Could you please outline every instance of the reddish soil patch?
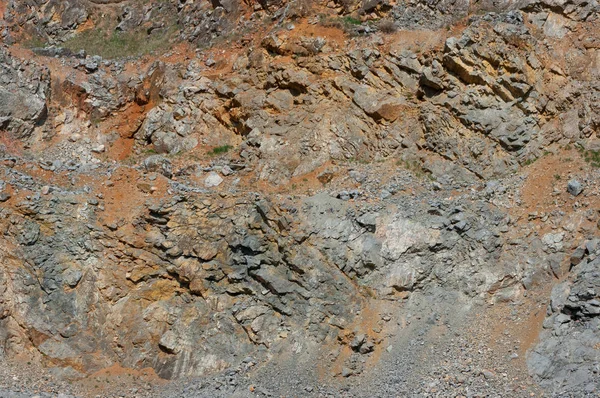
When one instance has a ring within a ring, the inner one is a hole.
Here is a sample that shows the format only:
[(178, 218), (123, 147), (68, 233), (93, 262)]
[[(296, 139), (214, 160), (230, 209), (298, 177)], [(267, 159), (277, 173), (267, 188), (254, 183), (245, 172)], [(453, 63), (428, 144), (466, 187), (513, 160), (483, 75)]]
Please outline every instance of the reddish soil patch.
[(119, 161), (122, 161), (128, 158), (132, 153), (135, 142), (135, 139), (130, 139), (119, 137), (110, 147), (107, 153), (108, 158)]
[[(549, 212), (557, 209), (566, 210), (559, 200), (569, 203), (574, 201), (573, 197), (566, 192), (566, 185), (568, 180), (578, 174), (582, 174), (583, 171), (589, 171), (589, 167), (584, 161), (576, 150), (565, 151), (554, 154), (550, 154), (543, 156), (530, 165), (525, 168), (528, 175), (522, 190), (522, 195), (523, 205), (521, 209), (526, 212)], [(555, 188), (561, 193), (558, 195), (553, 195)]]
[(132, 102), (121, 111), (105, 120), (100, 123), (99, 128), (101, 132), (116, 132), (119, 136), (115, 142), (113, 142), (107, 150), (107, 155), (109, 159), (123, 161), (131, 155), (135, 141), (133, 137), (136, 132), (140, 127), (145, 119), (148, 111), (153, 108), (153, 104), (141, 105)]
[(524, 169), (528, 175), (521, 190), (522, 206), (513, 209), (513, 215), (521, 218), (521, 222), (528, 222), (538, 226), (540, 235), (551, 232), (552, 223), (543, 223), (540, 219), (527, 220), (529, 216), (536, 213), (540, 216), (559, 210), (568, 216), (578, 216), (578, 222), (583, 227), (592, 231), (596, 228), (591, 220), (587, 219), (583, 214), (589, 209), (600, 209), (600, 196), (596, 195), (598, 187), (594, 186), (586, 186), (584, 192), (575, 198), (566, 191), (568, 181), (574, 178), (583, 181), (586, 175), (593, 175), (597, 172), (586, 162), (578, 151), (572, 149), (559, 151), (555, 154), (546, 154)]
[(159, 198), (165, 198), (168, 185), (165, 177), (159, 176), (153, 181), (146, 181), (140, 178), (140, 174), (136, 170), (127, 168), (119, 168), (112, 176), (109, 184), (106, 183), (99, 189), (105, 200), (105, 210), (102, 215), (103, 219), (102, 221), (108, 224), (124, 222), (129, 223), (139, 215), (145, 208), (144, 204), (149, 197)]
[[(538, 341), (542, 328), (546, 313), (546, 305), (540, 305), (535, 308), (531, 309), (528, 318), (524, 323), (519, 325), (520, 327), (518, 331), (521, 343), (519, 347), (519, 355), (525, 359), (527, 351), (531, 348), (533, 348)], [(550, 297), (551, 285), (547, 285), (543, 292), (536, 295), (539, 297)]]
[[(387, 52), (393, 48), (397, 48), (408, 49), (416, 53), (420, 53), (441, 48), (444, 44), (446, 40), (454, 32), (445, 30), (431, 31), (426, 30), (408, 31), (404, 30), (385, 36), (385, 43), (381, 50)], [(462, 28), (456, 28), (458, 34), (462, 30)]]

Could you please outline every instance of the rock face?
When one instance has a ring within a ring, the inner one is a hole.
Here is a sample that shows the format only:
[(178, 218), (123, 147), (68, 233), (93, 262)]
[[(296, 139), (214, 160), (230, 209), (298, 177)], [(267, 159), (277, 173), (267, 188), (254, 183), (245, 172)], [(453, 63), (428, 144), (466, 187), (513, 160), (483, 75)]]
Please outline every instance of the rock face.
[(11, 56), (5, 49), (0, 47), (0, 130), (7, 131), (13, 134), (15, 139), (23, 139), (30, 136), (36, 125), (43, 124), (47, 115), (47, 101), (50, 85), (48, 70), (33, 63), (24, 62)]
[(568, 280), (557, 285), (553, 288), (547, 317), (544, 322), (544, 330), (540, 337), (541, 341), (532, 352), (528, 359), (529, 369), (552, 391), (576, 391), (581, 394), (590, 393), (596, 390), (598, 381), (597, 366), (599, 359), (597, 349), (600, 339), (598, 328), (600, 310), (598, 298), (599, 284), (599, 261), (598, 256), (599, 240), (587, 241), (577, 248), (571, 259), (572, 269)]
[[(272, 53), (305, 55), (314, 40), (294, 42), (283, 34), (270, 36), (261, 43), (268, 52), (254, 49), (238, 58), (239, 75), (211, 82), (197, 74), (198, 65), (190, 64), (181, 91), (169, 99), (169, 105), (162, 105), (152, 110), (137, 137), (145, 142), (150, 140), (160, 152), (176, 153), (190, 149), (215, 131), (232, 143), (237, 135), (246, 138), (242, 145), (242, 157), (258, 163), (263, 178), (271, 182), (286, 182), (292, 177), (312, 171), (330, 159), (377, 158), (401, 152), (406, 156), (422, 147), (434, 152), (481, 178), (497, 177), (514, 171), (518, 166), (539, 157), (547, 146), (557, 142), (563, 145), (590, 137), (597, 125), (593, 110), (597, 105), (593, 80), (584, 77), (567, 80), (551, 61), (551, 54), (543, 48), (538, 31), (546, 25), (536, 15), (512, 11), (501, 15), (488, 15), (475, 21), (458, 37), (451, 37), (446, 40), (443, 50), (419, 55), (409, 50), (393, 48), (387, 53), (369, 49), (351, 51), (346, 54), (334, 53), (326, 43), (311, 57), (298, 61), (270, 62)], [(575, 109), (568, 105), (572, 96), (580, 98)], [(581, 62), (589, 62), (589, 56), (581, 53)]]
[[(375, 300), (401, 300), (412, 293), (439, 288), (468, 299), (484, 298), (493, 302), (520, 298), (525, 279), (550, 277), (549, 256), (562, 247), (547, 252), (539, 238), (527, 238), (507, 249), (508, 216), (499, 208), (487, 203), (489, 192), (440, 201), (433, 189), (414, 197), (398, 197), (387, 202), (399, 210), (390, 212), (380, 205), (346, 202), (325, 193), (310, 197), (297, 206), (287, 201), (275, 202), (257, 195), (190, 194), (151, 198), (134, 206), (134, 195), (126, 203), (115, 202), (117, 185), (128, 178), (126, 170), (111, 170), (116, 187), (97, 195), (60, 188), (46, 189), (46, 195), (11, 200), (15, 208), (2, 208), (3, 248), (2, 263), (4, 354), (10, 356), (25, 352), (43, 356), (48, 365), (89, 373), (117, 362), (132, 368), (153, 367), (161, 377), (199, 376), (235, 365), (237, 358), (255, 354), (260, 347), (275, 350), (300, 340), (310, 345), (333, 344), (346, 333), (373, 333), (359, 326), (357, 314)], [(361, 355), (370, 353), (381, 340), (369, 343), (347, 342)], [(110, 207), (128, 206), (122, 217), (110, 222)], [(26, 189), (17, 174), (7, 170), (10, 185)], [(42, 190), (33, 180), (27, 189)], [(32, 342), (27, 336), (40, 336)]]
[[(23, 358), (52, 370), (56, 376), (76, 380), (120, 367), (153, 372), (161, 378), (190, 380), (160, 392), (165, 395), (200, 396), (296, 395), (319, 396), (470, 396), (598, 393), (598, 221), (598, 130), (600, 126), (598, 2), (505, 2), (501, 3), (349, 1), (154, 1), (144, 5), (132, 0), (0, 1), (4, 45), (0, 52), (0, 359)], [(107, 43), (146, 56), (105, 59), (90, 51), (73, 52), (66, 47), (84, 37), (93, 51)], [(177, 38), (163, 54), (151, 45), (155, 39)], [(45, 48), (25, 49), (39, 39)], [(98, 44), (91, 27), (102, 34)]]

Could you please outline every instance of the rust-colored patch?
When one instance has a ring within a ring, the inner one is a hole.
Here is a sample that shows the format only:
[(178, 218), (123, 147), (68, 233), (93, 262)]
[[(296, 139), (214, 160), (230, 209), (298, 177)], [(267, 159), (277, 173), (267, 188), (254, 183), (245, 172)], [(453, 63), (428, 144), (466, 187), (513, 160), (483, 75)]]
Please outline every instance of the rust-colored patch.
[(102, 221), (108, 224), (124, 222), (129, 223), (135, 219), (145, 208), (144, 204), (148, 198), (153, 197), (158, 199), (166, 197), (167, 181), (162, 176), (158, 176), (151, 184), (155, 188), (154, 193), (146, 193), (137, 188), (138, 182), (140, 175), (136, 170), (128, 168), (119, 168), (113, 175), (109, 184), (105, 184), (99, 189), (105, 199), (105, 210), (102, 214)]
[(94, 29), (95, 25), (94, 20), (93, 22), (92, 18), (88, 18), (84, 23), (79, 25), (75, 31), (78, 34), (88, 30)]
[[(575, 174), (588, 169), (580, 154), (575, 150), (563, 150), (555, 154), (548, 154), (543, 156), (525, 168), (528, 175), (522, 190), (522, 197), (523, 203), (522, 210), (529, 212), (540, 211), (547, 212), (564, 207), (559, 204), (558, 200), (569, 201), (571, 198), (566, 191), (566, 185), (569, 178)], [(554, 188), (558, 188), (560, 195), (553, 195)]]
[(121, 137), (119, 137), (110, 147), (107, 153), (108, 158), (119, 161), (122, 161), (126, 159), (131, 156), (135, 142), (135, 140)]
[[(521, 336), (519, 350), (519, 354), (522, 358), (526, 358), (527, 351), (535, 345), (539, 339), (539, 335), (542, 330), (543, 321), (544, 321), (546, 313), (546, 306), (540, 306), (532, 309), (531, 310), (528, 318), (522, 326)], [(546, 288), (544, 292), (539, 294), (542, 298), (546, 293), (546, 297), (549, 297), (551, 288)]]
[[(587, 228), (594, 228), (592, 221), (583, 217), (581, 208), (574, 205), (585, 203), (585, 208), (590, 209), (600, 208), (600, 197), (596, 195), (586, 196), (586, 192), (576, 197), (569, 194), (566, 190), (569, 179), (577, 178), (594, 173), (592, 166), (586, 163), (580, 153), (573, 149), (563, 149), (554, 154), (546, 154), (524, 168), (527, 177), (521, 190), (522, 205), (513, 209), (512, 212), (515, 218), (520, 218), (520, 222), (527, 222), (538, 227), (540, 235), (551, 232), (552, 223), (544, 223), (539, 218), (533, 219), (528, 219), (529, 215), (537, 213), (539, 216), (559, 210), (569, 216), (579, 214), (581, 215), (579, 222)], [(588, 191), (596, 187), (584, 187)]]

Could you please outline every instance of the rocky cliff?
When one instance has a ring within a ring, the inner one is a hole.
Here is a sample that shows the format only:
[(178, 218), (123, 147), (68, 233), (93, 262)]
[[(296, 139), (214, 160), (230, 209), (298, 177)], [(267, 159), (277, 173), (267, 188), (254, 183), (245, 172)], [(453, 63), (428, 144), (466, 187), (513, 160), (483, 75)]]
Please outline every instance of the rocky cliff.
[(0, 393), (12, 396), (63, 393), (80, 396), (474, 396), (593, 395), (598, 393), (598, 230), (599, 220), (600, 32), (597, 28), (600, 6), (597, 2), (525, 2), (257, 1), (8, 1), (0, 1), (2, 44), (0, 58), (0, 355), (6, 368), (0, 376)]

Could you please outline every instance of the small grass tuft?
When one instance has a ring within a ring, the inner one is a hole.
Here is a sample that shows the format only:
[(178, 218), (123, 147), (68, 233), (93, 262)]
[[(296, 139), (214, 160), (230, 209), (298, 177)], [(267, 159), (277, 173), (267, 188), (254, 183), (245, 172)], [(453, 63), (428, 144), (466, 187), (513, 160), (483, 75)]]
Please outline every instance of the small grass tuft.
[(224, 146), (220, 146), (213, 148), (211, 152), (208, 153), (211, 155), (217, 155), (227, 153), (230, 149), (234, 148), (230, 145), (222, 145)]
[(582, 151), (583, 156), (585, 161), (593, 167), (596, 168), (600, 168), (600, 151), (586, 150)]
[(361, 25), (362, 23), (360, 20), (355, 18), (351, 16), (347, 16), (343, 18), (343, 22), (349, 25)]

